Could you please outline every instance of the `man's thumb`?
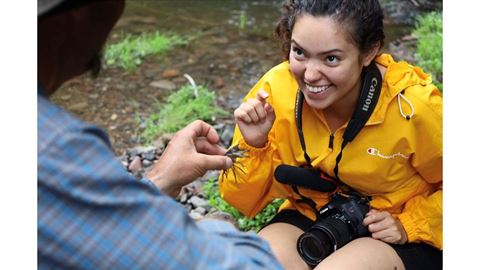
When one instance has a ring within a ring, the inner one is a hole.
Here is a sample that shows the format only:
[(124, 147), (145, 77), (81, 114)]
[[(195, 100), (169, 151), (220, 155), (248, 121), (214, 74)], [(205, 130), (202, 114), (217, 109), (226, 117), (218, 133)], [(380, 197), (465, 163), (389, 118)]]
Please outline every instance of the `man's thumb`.
[(232, 167), (233, 163), (232, 159), (226, 156), (212, 155), (205, 155), (206, 157), (205, 169), (208, 170), (223, 170)]

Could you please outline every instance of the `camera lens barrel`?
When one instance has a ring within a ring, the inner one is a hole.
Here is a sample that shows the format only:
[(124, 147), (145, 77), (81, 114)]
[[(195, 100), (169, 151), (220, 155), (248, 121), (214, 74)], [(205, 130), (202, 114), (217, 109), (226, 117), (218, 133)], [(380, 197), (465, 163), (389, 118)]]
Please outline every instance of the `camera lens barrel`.
[(297, 241), (297, 250), (304, 261), (311, 266), (314, 267), (336, 250), (342, 247), (349, 242), (354, 239), (369, 233), (367, 228), (362, 223), (363, 219), (370, 208), (369, 201), (366, 197), (360, 197), (356, 195), (345, 195), (337, 193), (330, 196), (330, 202), (319, 210), (320, 217), (312, 227), (299, 237)]
[(326, 218), (317, 223), (305, 233), (300, 236), (297, 242), (297, 250), (305, 262), (311, 266), (315, 266), (332, 253), (339, 248), (343, 246), (351, 240), (352, 232), (349, 224), (342, 216), (337, 214)]
[(336, 245), (332, 245), (332, 240), (333, 242), (332, 236), (322, 231), (310, 232), (310, 231), (305, 233), (300, 236), (297, 242), (297, 249), (300, 255), (307, 264), (311, 266), (316, 266), (336, 249)]

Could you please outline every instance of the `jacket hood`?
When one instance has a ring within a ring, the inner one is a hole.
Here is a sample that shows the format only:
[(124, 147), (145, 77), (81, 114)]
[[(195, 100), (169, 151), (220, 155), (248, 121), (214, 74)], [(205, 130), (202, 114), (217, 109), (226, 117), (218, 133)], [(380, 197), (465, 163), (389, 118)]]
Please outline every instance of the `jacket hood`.
[(382, 84), (381, 102), (379, 102), (380, 106), (377, 107), (367, 123), (372, 124), (383, 122), (388, 105), (395, 100), (395, 98), (407, 103), (411, 106), (412, 114), (414, 109), (410, 102), (402, 93), (406, 88), (416, 85), (422, 85), (424, 86), (432, 83), (432, 79), (430, 75), (426, 73), (420, 68), (403, 61), (396, 62), (390, 54), (380, 54), (375, 60), (376, 63), (383, 66), (387, 69), (384, 76)]

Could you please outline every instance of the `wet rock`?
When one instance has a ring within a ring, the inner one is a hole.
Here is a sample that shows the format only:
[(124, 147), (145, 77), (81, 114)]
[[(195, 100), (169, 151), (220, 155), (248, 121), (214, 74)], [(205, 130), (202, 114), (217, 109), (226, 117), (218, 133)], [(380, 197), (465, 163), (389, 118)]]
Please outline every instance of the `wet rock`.
[(179, 202), (183, 204), (187, 203), (188, 197), (188, 196), (187, 192), (184, 192), (180, 194), (179, 198)]
[(139, 156), (135, 156), (130, 164), (129, 163), (128, 170), (132, 172), (137, 172), (141, 170), (142, 168), (142, 164), (141, 157)]
[(144, 159), (143, 161), (142, 159), (142, 164), (144, 167), (148, 167), (152, 165), (154, 163), (150, 160)]
[(160, 75), (164, 78), (171, 78), (178, 77), (180, 73), (178, 69), (168, 69), (166, 70)]
[(66, 101), (70, 99), (71, 97), (71, 95), (68, 94), (60, 96), (60, 99), (64, 101)]
[(212, 209), (213, 210), (205, 215), (206, 218), (211, 218), (226, 221), (238, 228), (239, 227), (233, 216), (227, 213), (220, 211), (219, 211)]
[(234, 131), (234, 126), (232, 125), (226, 125), (223, 130), (220, 136), (221, 141), (223, 145), (228, 146), (230, 145), (233, 137)]
[(209, 179), (217, 179), (219, 175), (219, 171), (215, 170), (209, 170), (211, 171), (207, 171), (207, 173), (203, 176), (201, 180), (204, 181), (205, 181)]
[(156, 155), (156, 148), (152, 146), (151, 147), (143, 148), (139, 150), (140, 154), (143, 159), (146, 159), (152, 161), (155, 159)]
[(216, 88), (222, 88), (225, 84), (225, 83), (222, 77), (215, 77), (214, 79), (213, 86)]
[(190, 212), (189, 214), (192, 219), (197, 220), (202, 219), (203, 217), (203, 215), (197, 212), (193, 211), (194, 212)]
[(181, 76), (182, 77), (176, 77), (172, 79), (172, 82), (178, 85), (179, 84), (183, 84), (187, 83), (187, 79), (185, 77)]
[(128, 149), (127, 152), (127, 154), (130, 158), (130, 163), (138, 154), (139, 156), (139, 152), (138, 149), (134, 148), (130, 149)]
[(88, 103), (84, 102), (78, 102), (80, 103), (73, 104), (68, 107), (68, 110), (75, 111), (82, 111), (88, 107)]
[(156, 140), (155, 140), (153, 144), (155, 148), (159, 150), (159, 152), (163, 152), (168, 143), (172, 138), (174, 134), (170, 134), (170, 133), (168, 134), (164, 134)]
[(202, 207), (198, 207), (194, 209), (193, 208), (193, 212), (195, 212), (201, 214), (202, 216), (206, 214), (207, 212), (208, 211), (204, 208)]
[(176, 86), (173, 82), (166, 80), (158, 80), (160, 81), (155, 81), (149, 84), (153, 87), (165, 90), (173, 90), (177, 87)]
[(204, 207), (209, 205), (207, 201), (203, 199), (198, 197), (199, 196), (193, 196), (190, 198), (190, 202), (194, 207), (195, 208), (200, 207)]
[(213, 44), (224, 45), (229, 43), (229, 39), (227, 37), (223, 36), (218, 36), (220, 37), (215, 37), (211, 39), (211, 41)]

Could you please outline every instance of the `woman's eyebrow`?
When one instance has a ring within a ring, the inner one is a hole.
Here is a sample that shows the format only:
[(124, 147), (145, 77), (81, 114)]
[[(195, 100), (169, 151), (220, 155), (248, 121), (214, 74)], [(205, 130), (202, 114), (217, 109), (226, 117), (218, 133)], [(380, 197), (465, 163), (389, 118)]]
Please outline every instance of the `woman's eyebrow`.
[[(315, 54), (318, 55), (323, 55), (335, 53), (343, 53), (343, 50), (341, 50), (336, 48), (334, 49), (333, 49), (317, 53)], [(292, 38), (291, 43), (293, 44), (300, 49), (305, 53), (310, 54), (310, 52), (309, 52), (303, 48), (299, 43)]]

